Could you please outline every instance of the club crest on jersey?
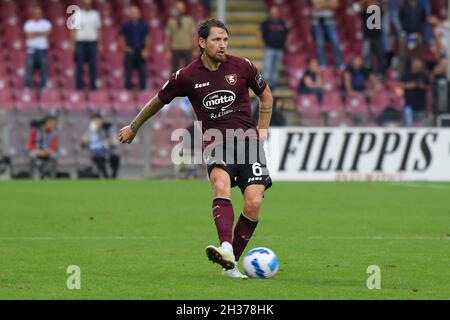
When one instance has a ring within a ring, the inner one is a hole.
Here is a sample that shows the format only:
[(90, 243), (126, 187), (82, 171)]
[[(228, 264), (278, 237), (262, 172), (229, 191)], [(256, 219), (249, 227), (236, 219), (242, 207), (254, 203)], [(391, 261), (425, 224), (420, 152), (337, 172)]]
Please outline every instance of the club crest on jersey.
[(225, 75), (226, 80), (229, 84), (234, 86), (237, 82), (237, 78), (238, 78), (237, 74), (228, 74), (230, 75)]
[(259, 73), (258, 73), (255, 78), (256, 83), (257, 83), (259, 88), (261, 88), (264, 82), (264, 80), (261, 74)]

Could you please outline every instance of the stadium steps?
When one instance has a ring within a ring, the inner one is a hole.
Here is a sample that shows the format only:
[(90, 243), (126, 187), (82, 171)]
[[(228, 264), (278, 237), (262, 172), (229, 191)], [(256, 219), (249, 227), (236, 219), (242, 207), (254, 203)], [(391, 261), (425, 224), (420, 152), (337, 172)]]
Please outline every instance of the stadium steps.
[(232, 55), (235, 55), (240, 57), (249, 59), (252, 61), (262, 61), (264, 57), (264, 53), (261, 49), (245, 48), (238, 48), (234, 47), (229, 49), (229, 53)]
[[(230, 34), (230, 39), (229, 53), (238, 56), (252, 60), (257, 68), (262, 72), (263, 68), (264, 50), (259, 47), (256, 35), (259, 29), (260, 23), (266, 19), (268, 9), (264, 0), (226, 0), (226, 21)], [(280, 77), (277, 88), (273, 92), (274, 97), (285, 99), (285, 106), (287, 110), (295, 110), (293, 101), (294, 95), (289, 86), (289, 82), (287, 78), (284, 66), (282, 66), (280, 72)], [(217, 1), (212, 1), (212, 13), (217, 12)], [(250, 91), (252, 98), (255, 95)]]
[(246, 13), (242, 14), (243, 13), (229, 13), (226, 18), (228, 24), (243, 24), (254, 23), (259, 25), (261, 23), (266, 19), (266, 15), (267, 14), (258, 12), (250, 15)]
[(292, 99), (293, 97), (292, 90), (289, 89), (279, 85), (273, 92), (273, 95), (276, 97), (287, 99)]
[(231, 47), (248, 48), (257, 48), (258, 46), (258, 42), (256, 37), (252, 35), (253, 36), (233, 36), (232, 34), (230, 41), (230, 45)]
[[(226, 1), (226, 7), (227, 13), (233, 12), (246, 11), (246, 12), (265, 11), (266, 9), (266, 5), (264, 0), (259, 0), (253, 1), (249, 0), (245, 1), (237, 1), (230, 0)], [(212, 4), (211, 9), (212, 7), (213, 12), (217, 10), (217, 5), (216, 1), (213, 1)]]
[(241, 35), (242, 36), (251, 36), (256, 37), (256, 33), (259, 29), (259, 25), (255, 24), (229, 24), (227, 26), (229, 30), (231, 36)]

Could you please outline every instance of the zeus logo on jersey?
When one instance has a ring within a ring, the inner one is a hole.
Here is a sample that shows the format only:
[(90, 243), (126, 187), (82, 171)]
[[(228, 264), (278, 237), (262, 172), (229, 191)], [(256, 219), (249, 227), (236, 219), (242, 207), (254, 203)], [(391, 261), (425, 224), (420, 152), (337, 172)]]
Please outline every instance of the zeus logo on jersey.
[(195, 88), (194, 86), (195, 89), (206, 87), (210, 85), (210, 82), (206, 82), (206, 83), (195, 84)]
[(223, 110), (227, 108), (231, 105), (232, 105), (236, 98), (236, 96), (234, 92), (226, 90), (221, 90), (210, 93), (203, 100), (203, 104), (205, 108), (212, 110), (219, 109), (219, 108)]

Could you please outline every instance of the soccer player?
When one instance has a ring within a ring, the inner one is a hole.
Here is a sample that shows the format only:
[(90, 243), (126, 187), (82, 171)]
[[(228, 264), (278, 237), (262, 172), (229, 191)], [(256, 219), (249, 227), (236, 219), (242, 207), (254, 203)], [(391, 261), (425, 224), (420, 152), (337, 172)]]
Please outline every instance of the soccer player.
[[(141, 110), (131, 124), (122, 128), (119, 133), (120, 143), (131, 143), (142, 125), (175, 97), (187, 96), (202, 126), (204, 154), (213, 193), (212, 213), (220, 242), (220, 247), (208, 246), (205, 251), (209, 259), (221, 265), (223, 275), (234, 278), (248, 278), (237, 269), (237, 264), (258, 223), (261, 204), (264, 193), (272, 184), (267, 168), (265, 155), (262, 146), (266, 139), (272, 111), (273, 98), (268, 85), (251, 61), (226, 54), (229, 38), (227, 27), (219, 20), (209, 19), (200, 24), (198, 31), (198, 44), (202, 53), (200, 57), (185, 67), (175, 72), (162, 88)], [(234, 213), (231, 201), (231, 188), (236, 186), (240, 187), (244, 200), (244, 207), (233, 231)], [(258, 128), (252, 119), (251, 106), (248, 90), (250, 87), (260, 99), (260, 114)]]

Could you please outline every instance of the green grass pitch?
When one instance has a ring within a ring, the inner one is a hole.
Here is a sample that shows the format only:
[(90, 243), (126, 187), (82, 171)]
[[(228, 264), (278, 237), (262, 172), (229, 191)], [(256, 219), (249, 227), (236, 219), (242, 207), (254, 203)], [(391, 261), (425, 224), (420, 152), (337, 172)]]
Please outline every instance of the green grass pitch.
[[(211, 212), (211, 193), (208, 181), (75, 181), (25, 182), (0, 182), (0, 299), (450, 299), (450, 183), (277, 183), (267, 192), (263, 203), (260, 224), (247, 250), (259, 246), (271, 248), (278, 256), (281, 268), (275, 278), (267, 280), (237, 280), (220, 277), (220, 267), (207, 260), (203, 249), (209, 244), (218, 244)], [(81, 290), (69, 290), (66, 285), (68, 265), (78, 265), (81, 270)], [(366, 285), (368, 265), (378, 265), (381, 271), (381, 290), (369, 290)], [(242, 200), (238, 189), (233, 189), (233, 200), (236, 218), (242, 207)]]

